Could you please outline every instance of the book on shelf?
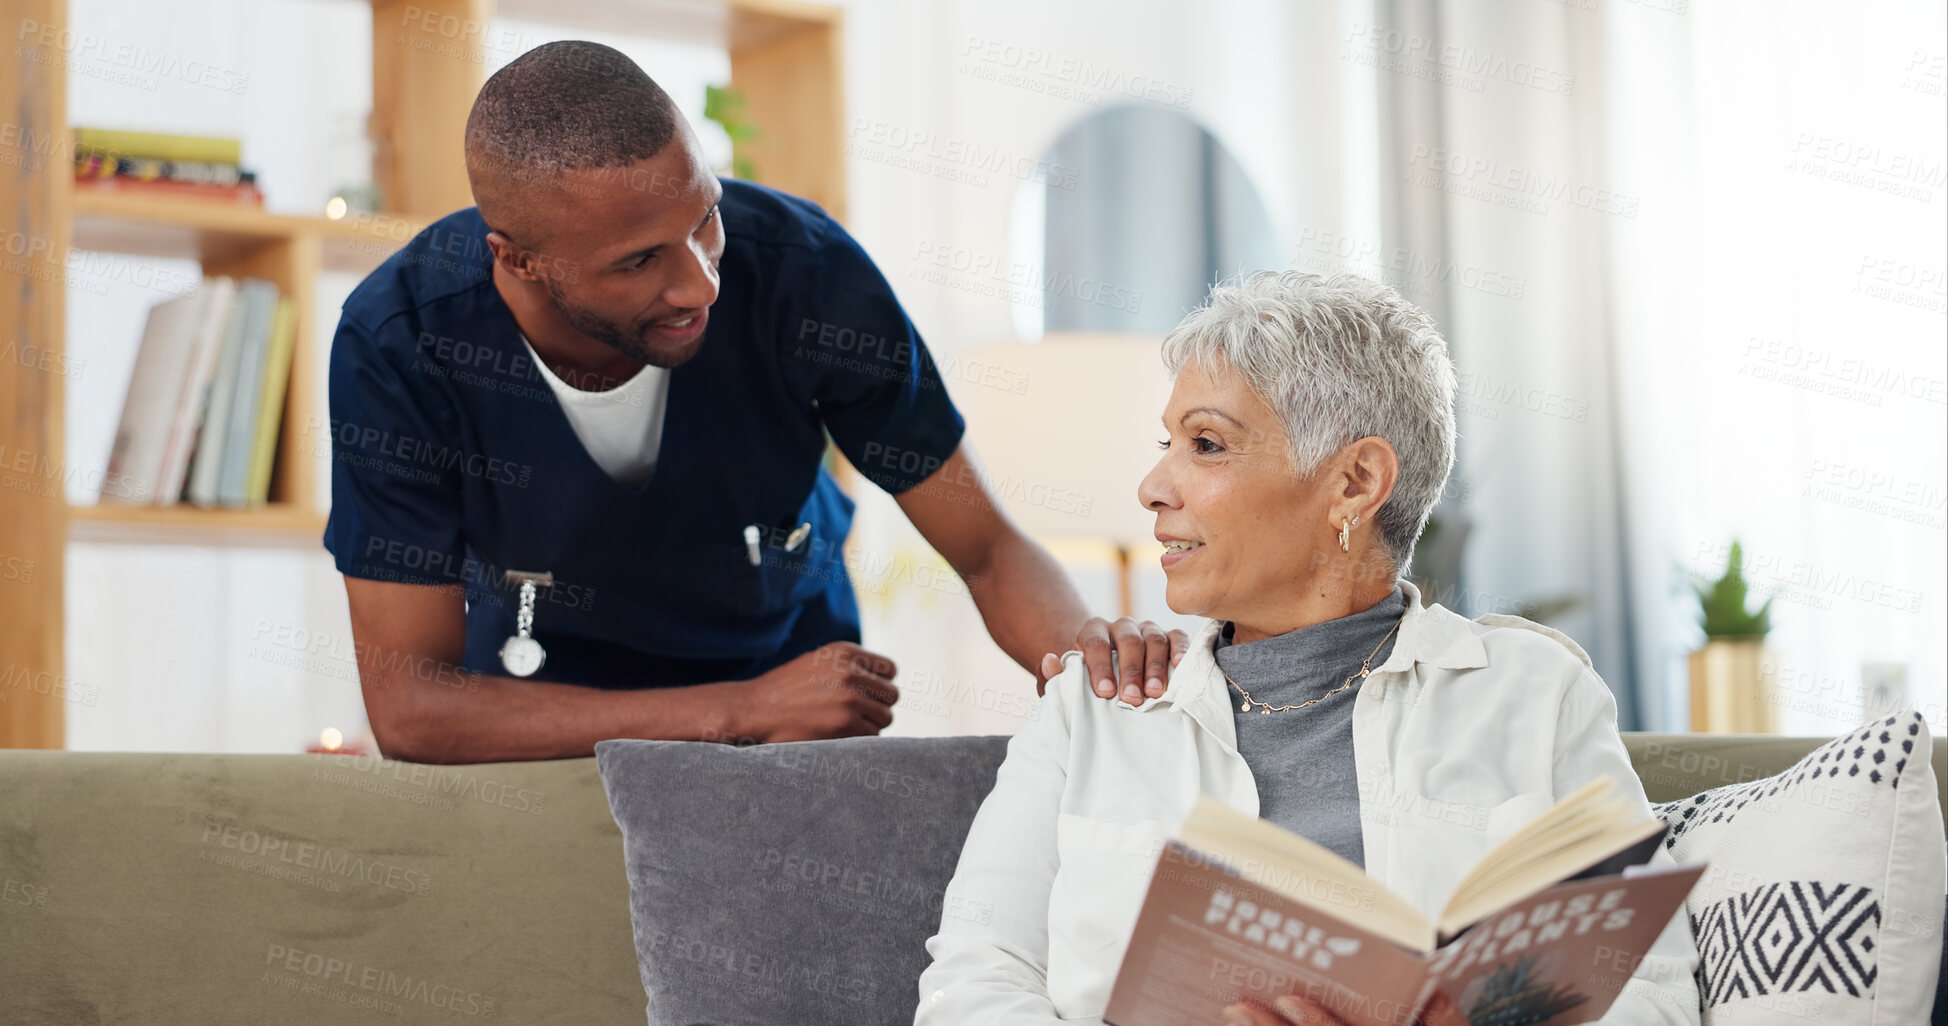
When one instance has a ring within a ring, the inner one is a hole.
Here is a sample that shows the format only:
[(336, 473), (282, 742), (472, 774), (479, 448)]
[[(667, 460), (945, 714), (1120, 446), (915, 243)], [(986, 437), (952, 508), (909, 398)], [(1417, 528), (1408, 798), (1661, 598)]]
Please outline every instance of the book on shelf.
[(99, 179), (77, 179), (75, 188), (79, 191), (106, 193), (167, 199), (187, 199), (199, 201), (222, 201), (261, 208), (264, 204), (263, 195), (253, 182), (243, 182), (230, 186), (190, 184), (165, 180), (150, 181), (116, 178)]
[(127, 390), (121, 416), (113, 438), (101, 501), (126, 505), (155, 504), (164, 487), (171, 430), (177, 406), (204, 323), (204, 315), (211, 297), (202, 289), (193, 293), (157, 304), (150, 311)]
[(155, 197), (208, 199), (262, 206), (262, 197), (253, 173), (241, 168), (239, 140), (149, 133), (116, 132), (77, 127), (74, 155), (75, 184), (78, 189)]
[(75, 176), (79, 181), (111, 180), (172, 183), (205, 186), (234, 186), (254, 178), (253, 174), (242, 170), (238, 165), (190, 161), (170, 161), (151, 158), (113, 157), (97, 154), (76, 153)]
[(266, 503), (288, 386), (296, 336), (296, 309), (289, 297), (280, 297), (276, 303), (264, 375), (263, 394), (259, 409), (245, 499), (246, 504), (254, 506)]
[(1224, 1006), (1245, 997), (1268, 1002), (1291, 993), (1308, 998), (1355, 1026), (1411, 1024), (1442, 994), (1475, 1024), (1514, 1023), (1555, 1026), (1594, 1021), (1606, 1012), (1706, 867), (1703, 863), (1647, 867), (1668, 827), (1625, 798), (1605, 776), (1574, 792), (1490, 851), (1458, 884), (1445, 906), (1433, 920), (1337, 854), (1299, 836), (1204, 797), (1160, 856), (1103, 1018), (1112, 1026), (1159, 1026), (1184, 1022), (1222, 1022)]
[(241, 141), (235, 138), (194, 136), (179, 134), (110, 130), (76, 126), (73, 130), (76, 156), (83, 154), (98, 155), (116, 158), (127, 157), (237, 165), (241, 157)]
[(253, 296), (250, 317), (245, 326), (244, 343), (239, 355), (237, 377), (230, 414), (226, 419), (217, 489), (217, 504), (228, 507), (246, 506), (246, 493), (254, 456), (260, 408), (265, 386), (265, 374), (279, 297), (273, 288)]
[(248, 279), (239, 284), (238, 294), (228, 313), (222, 338), (218, 345), (210, 384), (202, 400), (195, 449), (183, 495), (184, 500), (200, 506), (215, 506), (220, 475), (222, 443), (227, 437), (227, 419), (234, 402), (234, 394), (249, 306), (248, 298), (254, 291), (256, 280)]
[[(244, 279), (229, 314), (204, 408), (184, 496), (198, 506), (241, 505), (241, 487), (226, 488), (234, 472), (242, 482), (241, 472), (229, 470), (233, 460), (240, 466), (247, 464), (254, 439), (255, 398), (261, 390), (263, 359), (278, 294), (275, 285), (259, 279)], [(239, 445), (243, 448), (232, 456), (232, 450)]]
[(173, 415), (168, 430), (163, 463), (159, 476), (160, 485), (152, 501), (159, 505), (170, 505), (179, 501), (183, 493), (200, 428), (237, 291), (237, 281), (229, 276), (205, 277), (197, 292), (206, 298), (185, 371), (173, 398)]

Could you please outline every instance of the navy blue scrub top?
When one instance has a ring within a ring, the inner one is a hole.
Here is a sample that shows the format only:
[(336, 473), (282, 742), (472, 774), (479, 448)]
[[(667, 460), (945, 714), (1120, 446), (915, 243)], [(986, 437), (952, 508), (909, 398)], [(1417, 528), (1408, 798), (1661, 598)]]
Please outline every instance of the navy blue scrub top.
[[(924, 344), (879, 270), (844, 229), (809, 202), (750, 184), (726, 179), (720, 209), (726, 237), (718, 294), (698, 355), (670, 373), (660, 450), (653, 475), (638, 491), (616, 483), (588, 455), (525, 347), (515, 321), (493, 285), (485, 223), (473, 208), (435, 222), (365, 280), (345, 303), (329, 361), (333, 503), (323, 542), (347, 577), (463, 588), (467, 605), (466, 668), (500, 674), (499, 647), (514, 632), (519, 590), (503, 581), (506, 569), (552, 572), (555, 583), (538, 596), (533, 632), (548, 654), (538, 678), (608, 688), (642, 688), (751, 677), (831, 641), (859, 638), (859, 613), (841, 553), (854, 506), (821, 464), (827, 433), (863, 476), (895, 495), (918, 484), (956, 450), (964, 428)], [(746, 525), (761, 527), (761, 566), (750, 563)], [(810, 536), (787, 550), (790, 534), (804, 523)]]

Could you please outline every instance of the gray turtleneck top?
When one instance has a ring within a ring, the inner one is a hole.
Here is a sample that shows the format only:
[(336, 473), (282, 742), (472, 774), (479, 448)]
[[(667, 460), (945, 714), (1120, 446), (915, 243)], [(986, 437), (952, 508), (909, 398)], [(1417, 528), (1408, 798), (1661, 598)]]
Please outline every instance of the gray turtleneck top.
[[(1266, 713), (1256, 704), (1247, 713), (1237, 686), (1227, 685), (1239, 750), (1255, 778), (1263, 818), (1314, 841), (1364, 868), (1358, 785), (1355, 770), (1352, 721), (1354, 699), (1364, 681), (1356, 679), (1350, 688), (1305, 708)], [(1254, 699), (1274, 706), (1293, 705), (1322, 696), (1340, 686), (1378, 646), (1368, 666), (1378, 668), (1391, 651), (1399, 632), (1390, 633), (1405, 612), (1405, 593), (1397, 586), (1387, 598), (1362, 612), (1241, 645), (1230, 641), (1233, 625), (1226, 623), (1216, 643), (1215, 658), (1222, 671)]]

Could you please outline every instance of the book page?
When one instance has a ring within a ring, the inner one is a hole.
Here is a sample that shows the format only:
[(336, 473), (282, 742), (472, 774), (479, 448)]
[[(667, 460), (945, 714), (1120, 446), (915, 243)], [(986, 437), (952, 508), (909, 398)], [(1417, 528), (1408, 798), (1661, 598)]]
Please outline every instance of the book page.
[(1662, 821), (1650, 816), (1638, 822), (1615, 826), (1601, 834), (1586, 838), (1528, 861), (1517, 870), (1472, 875), (1449, 901), (1440, 925), (1442, 939), (1456, 935), (1482, 917), (1550, 885), (1577, 876), (1594, 864), (1603, 863), (1619, 851), (1641, 852), (1647, 858), (1651, 850), (1644, 842), (1668, 830)]
[(1457, 884), (1438, 919), (1443, 942), (1483, 916), (1536, 891), (1582, 873), (1622, 851), (1639, 849), (1647, 837), (1664, 829), (1659, 821), (1619, 794), (1612, 778), (1601, 776), (1568, 795), (1495, 847)]
[(1425, 953), (1436, 947), (1436, 927), (1415, 907), (1344, 858), (1306, 838), (1202, 796), (1177, 835), (1189, 847), (1226, 861), (1247, 879), (1331, 914), (1344, 915), (1347, 908), (1359, 907), (1361, 925), (1406, 948)]
[(1617, 800), (1613, 794), (1614, 782), (1605, 775), (1591, 781), (1578, 790), (1567, 795), (1491, 849), (1456, 888), (1449, 904), (1463, 900), (1484, 876), (1506, 870), (1542, 853), (1555, 850), (1607, 825), (1619, 812), (1612, 807)]

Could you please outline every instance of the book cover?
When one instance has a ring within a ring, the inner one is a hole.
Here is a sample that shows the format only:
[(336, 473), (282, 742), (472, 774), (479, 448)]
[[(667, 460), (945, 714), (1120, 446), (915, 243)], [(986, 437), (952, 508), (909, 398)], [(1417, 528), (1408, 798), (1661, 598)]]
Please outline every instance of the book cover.
[(230, 507), (242, 507), (245, 503), (249, 475), (254, 456), (258, 417), (265, 386), (265, 371), (278, 298), (276, 287), (266, 282), (252, 282), (246, 289), (248, 307), (230, 415), (227, 420), (217, 492), (218, 504)]
[(1564, 1026), (1596, 1020), (1612, 1005), (1641, 956), (1651, 947), (1705, 867), (1701, 864), (1628, 870), (1617, 876), (1570, 880), (1529, 895), (1478, 922), (1432, 952), (1415, 952), (1361, 928), (1362, 898), (1357, 889), (1335, 891), (1322, 903), (1304, 904), (1179, 841), (1170, 841), (1161, 854), (1106, 1009), (1105, 1021), (1113, 1026), (1165, 1026), (1186, 1022), (1221, 1022), (1223, 1007), (1246, 996), (1266, 1002), (1291, 993), (1307, 997), (1354, 1026), (1410, 1026), (1438, 991), (1447, 995), (1475, 1026)]
[(1441, 948), (1429, 963), (1430, 992), (1444, 992), (1475, 1026), (1558, 1026), (1595, 1021), (1610, 1008), (1674, 914), (1683, 915), (1683, 900), (1707, 866), (1695, 863), (1654, 868), (1634, 867), (1614, 876), (1578, 879), (1555, 886), (1512, 904)]
[(264, 373), (263, 395), (259, 405), (255, 438), (245, 497), (248, 505), (263, 505), (267, 499), (289, 379), (296, 332), (295, 306), (288, 297), (280, 297), (277, 301)]
[(163, 487), (167, 451), (177, 398), (192, 368), (197, 337), (208, 298), (200, 291), (152, 305), (130, 379), (118, 425), (113, 439), (100, 501), (132, 505), (151, 504)]
[(135, 157), (174, 161), (193, 161), (222, 164), (240, 164), (241, 142), (237, 139), (77, 127), (74, 131), (75, 150), (117, 157)]
[(195, 452), (200, 424), (207, 407), (218, 358), (221, 352), (237, 290), (236, 280), (227, 276), (204, 279), (199, 291), (206, 299), (194, 339), (188, 368), (174, 401), (172, 421), (154, 502), (158, 505), (172, 505), (182, 499), (191, 460)]

